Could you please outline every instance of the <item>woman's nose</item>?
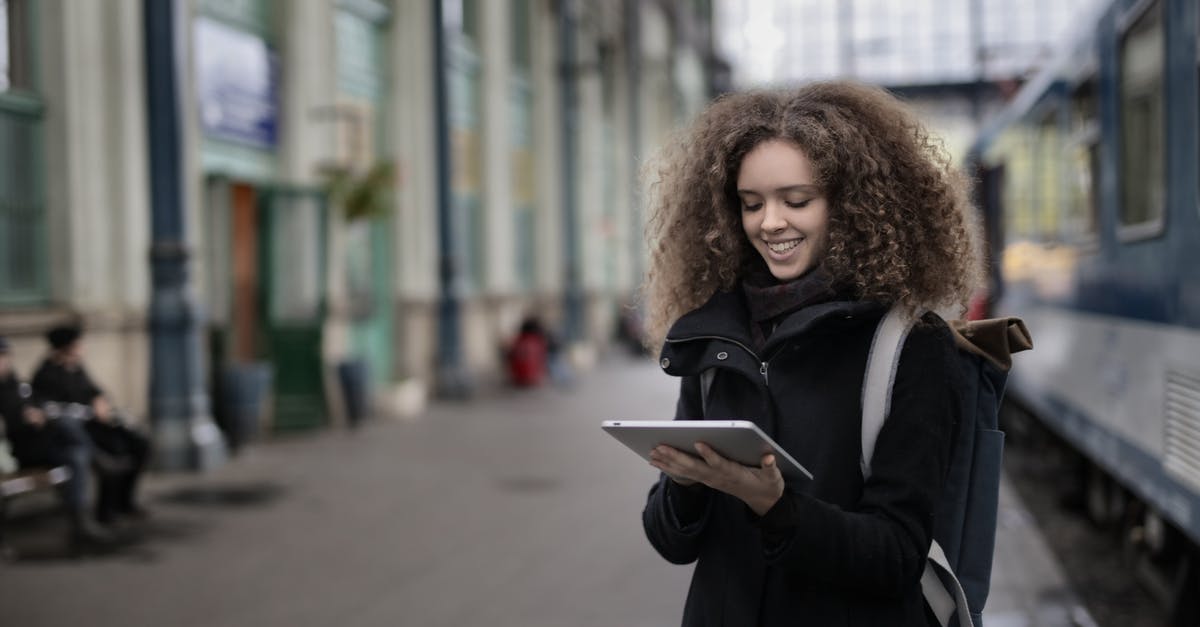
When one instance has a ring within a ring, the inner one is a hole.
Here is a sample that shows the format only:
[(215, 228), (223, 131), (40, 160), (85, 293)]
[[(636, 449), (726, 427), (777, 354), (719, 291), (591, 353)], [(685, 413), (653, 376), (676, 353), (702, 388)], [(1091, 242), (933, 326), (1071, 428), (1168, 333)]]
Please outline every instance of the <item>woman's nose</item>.
[(764, 203), (763, 211), (764, 211), (762, 226), (763, 231), (775, 232), (782, 231), (787, 225), (782, 208), (778, 202), (770, 201)]

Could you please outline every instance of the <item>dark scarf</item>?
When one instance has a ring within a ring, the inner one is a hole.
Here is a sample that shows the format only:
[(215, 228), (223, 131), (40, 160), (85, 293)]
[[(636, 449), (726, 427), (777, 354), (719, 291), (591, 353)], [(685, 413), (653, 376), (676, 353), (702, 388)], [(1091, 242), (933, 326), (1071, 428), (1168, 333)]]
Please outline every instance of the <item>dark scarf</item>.
[(792, 281), (781, 283), (765, 271), (751, 273), (742, 280), (742, 287), (752, 322), (751, 331), (756, 350), (761, 348), (782, 319), (793, 312), (808, 306), (834, 300), (838, 295), (831, 277), (819, 267)]

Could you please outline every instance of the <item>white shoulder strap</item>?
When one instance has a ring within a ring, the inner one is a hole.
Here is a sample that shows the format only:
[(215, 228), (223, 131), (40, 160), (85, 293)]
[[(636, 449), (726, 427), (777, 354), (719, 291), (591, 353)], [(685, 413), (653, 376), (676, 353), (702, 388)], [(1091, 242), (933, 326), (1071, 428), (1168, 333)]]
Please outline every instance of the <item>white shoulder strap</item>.
[[(974, 627), (965, 593), (950, 567), (947, 559), (940, 545), (935, 540), (931, 546), (921, 582), (924, 597), (936, 616), (941, 626), (945, 627), (949, 624), (951, 616), (957, 614), (959, 627)], [(939, 577), (935, 571), (935, 567), (943, 571), (946, 577)]]
[(892, 388), (902, 346), (914, 321), (900, 306), (893, 306), (879, 323), (869, 352), (862, 392), (861, 454), (860, 463), (864, 479), (869, 477), (871, 460), (878, 435), (889, 412)]
[[(870, 476), (870, 465), (877, 438), (890, 409), (890, 401), (901, 349), (915, 320), (906, 314), (902, 308), (895, 306), (885, 315), (876, 330), (869, 353), (862, 394), (862, 456), (860, 462), (864, 480)], [(966, 597), (940, 545), (935, 540), (931, 546), (921, 580), (923, 595), (942, 627), (948, 627), (952, 616), (957, 615), (959, 627), (973, 627)], [(941, 569), (943, 576), (936, 574)]]

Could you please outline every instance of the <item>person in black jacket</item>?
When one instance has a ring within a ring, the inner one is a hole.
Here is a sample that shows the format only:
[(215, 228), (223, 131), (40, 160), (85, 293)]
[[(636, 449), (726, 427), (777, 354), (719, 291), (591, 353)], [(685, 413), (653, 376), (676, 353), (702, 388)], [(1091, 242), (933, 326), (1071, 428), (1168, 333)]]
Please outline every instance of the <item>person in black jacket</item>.
[(21, 468), (64, 466), (70, 471), (70, 477), (62, 485), (60, 493), (71, 524), (71, 539), (76, 548), (97, 544), (107, 544), (111, 539), (106, 531), (95, 526), (87, 515), (87, 487), (91, 480), (92, 446), (80, 423), (70, 418), (50, 416), (29, 397), (28, 387), (19, 380), (12, 366), (9, 344), (4, 337), (0, 337), (0, 417), (14, 457)]
[(663, 154), (651, 212), (652, 259), (646, 285), (647, 327), (653, 341), (662, 339), (661, 366), (682, 379), (676, 419), (751, 419), (812, 473), (813, 480), (785, 484), (770, 454), (755, 468), (728, 461), (700, 442), (689, 452), (660, 445), (650, 455), (662, 474), (649, 493), (642, 520), (649, 542), (668, 562), (696, 565), (683, 613), (683, 625), (909, 626), (934, 624), (919, 585), (958, 420), (954, 342), (945, 322), (931, 312), (910, 332), (899, 357), (888, 419), (878, 437), (867, 480), (861, 467), (861, 392), (867, 357), (878, 322), (892, 304), (918, 309), (964, 306), (982, 275), (965, 179), (952, 168), (940, 147), (907, 109), (885, 91), (845, 81), (724, 96), (701, 114), (679, 144)]
[(82, 330), (75, 326), (60, 326), (52, 329), (45, 335), (52, 350), (39, 367), (32, 380), (33, 394), (44, 401), (82, 405), (88, 409), (90, 418), (84, 422), (84, 426), (98, 454), (115, 461), (108, 472), (101, 473), (96, 504), (96, 519), (103, 523), (111, 523), (118, 517), (143, 518), (147, 513), (137, 505), (135, 498), (136, 486), (148, 460), (150, 449), (148, 440), (141, 434), (128, 427), (103, 392), (91, 379), (82, 364)]

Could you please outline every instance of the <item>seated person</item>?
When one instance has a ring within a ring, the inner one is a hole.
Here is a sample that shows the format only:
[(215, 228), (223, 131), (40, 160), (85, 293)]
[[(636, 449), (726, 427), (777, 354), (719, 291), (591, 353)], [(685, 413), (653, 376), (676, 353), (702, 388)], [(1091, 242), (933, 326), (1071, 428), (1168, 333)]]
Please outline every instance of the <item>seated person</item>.
[(135, 503), (136, 484), (146, 465), (150, 449), (148, 439), (124, 425), (102, 390), (93, 382), (82, 365), (82, 330), (74, 326), (61, 326), (50, 330), (46, 336), (52, 350), (39, 367), (32, 380), (33, 394), (40, 400), (61, 403), (76, 403), (90, 408), (90, 418), (83, 424), (97, 451), (122, 461), (125, 467), (118, 471), (102, 473), (96, 507), (96, 519), (105, 523), (112, 522), (117, 515), (141, 517), (146, 513)]
[(509, 349), (507, 356), (510, 381), (515, 385), (524, 387), (540, 385), (545, 380), (549, 345), (547, 335), (539, 321), (532, 316), (523, 321), (518, 335)]
[(21, 468), (60, 466), (66, 466), (72, 475), (61, 487), (60, 492), (71, 523), (72, 543), (77, 545), (85, 543), (102, 543), (110, 540), (105, 532), (95, 527), (87, 515), (87, 485), (91, 478), (92, 444), (80, 421), (67, 418), (50, 419), (44, 411), (26, 398), (28, 387), (21, 384), (13, 370), (7, 341), (0, 336), (0, 413), (14, 457)]

